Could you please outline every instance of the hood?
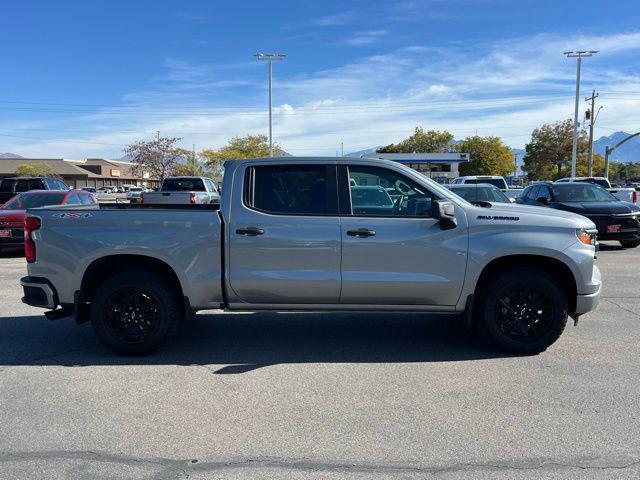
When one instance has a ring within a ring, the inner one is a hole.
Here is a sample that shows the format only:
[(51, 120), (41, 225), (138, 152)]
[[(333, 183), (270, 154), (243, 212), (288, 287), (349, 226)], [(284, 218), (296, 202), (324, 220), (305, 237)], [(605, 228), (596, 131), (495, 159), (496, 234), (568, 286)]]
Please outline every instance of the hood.
[(0, 223), (5, 222), (14, 222), (23, 223), (25, 220), (25, 210), (0, 210)]
[(534, 218), (538, 217), (541, 224), (546, 219), (550, 218), (567, 220), (573, 227), (580, 228), (594, 228), (593, 222), (581, 215), (567, 211), (550, 208), (511, 203), (492, 203), (492, 207), (488, 208), (478, 207), (477, 213), (480, 215), (501, 216), (510, 216), (519, 215), (526, 216), (530, 218)]
[(552, 203), (551, 206), (555, 208), (584, 215), (595, 214), (622, 214), (640, 211), (640, 208), (631, 203), (620, 201), (615, 202), (562, 202)]

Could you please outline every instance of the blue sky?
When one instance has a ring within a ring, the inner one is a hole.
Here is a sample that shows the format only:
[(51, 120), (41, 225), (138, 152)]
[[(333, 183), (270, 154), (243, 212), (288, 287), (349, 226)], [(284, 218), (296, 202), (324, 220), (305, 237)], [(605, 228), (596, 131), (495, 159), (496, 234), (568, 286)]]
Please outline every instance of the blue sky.
[(252, 60), (255, 52), (285, 52), (287, 59), (274, 65), (274, 138), (290, 153), (334, 155), (343, 141), (347, 152), (398, 141), (410, 134), (415, 126), (452, 131), (458, 139), (475, 133), (501, 136), (510, 146), (523, 147), (535, 125), (572, 117), (576, 61), (563, 58), (563, 50), (594, 49), (602, 52), (584, 62), (581, 98), (596, 88), (602, 108), (595, 137), (619, 130), (640, 130), (640, 8), (635, 0), (605, 2), (417, 0), (381, 1), (125, 1), (4, 1), (0, 47), (0, 152), (13, 152), (25, 156), (79, 158), (94, 156), (120, 157), (125, 144), (160, 133), (184, 138), (181, 143), (189, 148), (219, 147), (234, 135), (267, 132), (266, 64)]

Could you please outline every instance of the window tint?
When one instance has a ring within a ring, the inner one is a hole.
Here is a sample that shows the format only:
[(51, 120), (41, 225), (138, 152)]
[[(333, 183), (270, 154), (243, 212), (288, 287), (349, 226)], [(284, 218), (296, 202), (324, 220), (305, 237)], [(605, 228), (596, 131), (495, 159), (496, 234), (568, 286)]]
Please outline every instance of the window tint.
[(527, 198), (534, 200), (536, 199), (540, 188), (540, 186), (533, 186), (529, 192)]
[(303, 214), (314, 215), (332, 213), (328, 205), (327, 188), (327, 165), (270, 165), (268, 166), (257, 166), (247, 169), (247, 176), (245, 180), (245, 202), (256, 209), (271, 213), (284, 214)]
[(94, 203), (95, 203), (92, 196), (90, 195), (85, 194), (81, 194), (80, 196), (80, 200), (81, 204), (86, 205), (90, 205)]
[(78, 205), (81, 203), (80, 196), (76, 193), (74, 192), (69, 195), (65, 203), (67, 205)]
[(16, 180), (14, 179), (3, 179), (0, 183), (0, 192), (14, 192), (14, 187), (16, 184)]
[(168, 178), (163, 181), (162, 188), (163, 191), (205, 191), (204, 182), (199, 178)]
[(551, 202), (551, 192), (548, 186), (544, 185), (540, 186), (537, 194), (536, 201), (537, 199), (538, 198), (543, 197), (547, 199), (547, 201)]
[(410, 216), (430, 216), (432, 202), (436, 197), (425, 188), (397, 172), (383, 168), (362, 166), (348, 166), (349, 186), (351, 194), (351, 206), (353, 215), (389, 216), (395, 217)]
[(507, 189), (506, 182), (501, 178), (496, 179), (486, 178), (477, 178), (475, 179), (464, 179), (464, 184), (490, 184), (497, 187), (501, 189)]

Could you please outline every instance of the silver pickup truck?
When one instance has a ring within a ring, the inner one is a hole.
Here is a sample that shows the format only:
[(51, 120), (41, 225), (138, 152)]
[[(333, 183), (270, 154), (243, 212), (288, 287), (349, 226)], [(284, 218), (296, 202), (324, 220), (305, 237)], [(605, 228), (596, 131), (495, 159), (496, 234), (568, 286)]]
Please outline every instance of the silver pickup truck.
[(78, 323), (90, 321), (98, 337), (110, 348), (126, 355), (143, 355), (160, 348), (171, 338), (182, 321), (196, 311), (210, 309), (247, 310), (297, 310), (416, 311), (454, 314), (499, 348), (522, 353), (541, 352), (558, 339), (570, 316), (576, 319), (597, 306), (601, 290), (601, 275), (593, 260), (597, 249), (595, 224), (584, 217), (567, 212), (510, 204), (486, 204), (476, 207), (417, 172), (397, 163), (378, 159), (290, 158), (238, 160), (227, 163), (220, 205), (102, 205), (98, 207), (33, 209), (27, 211), (25, 248), (29, 275), (21, 280), (26, 304), (50, 309), (46, 314), (51, 320), (72, 315)]
[(207, 204), (219, 202), (220, 197), (216, 185), (210, 178), (204, 177), (168, 177), (162, 181), (160, 192), (143, 192), (141, 195), (141, 203), (148, 204)]

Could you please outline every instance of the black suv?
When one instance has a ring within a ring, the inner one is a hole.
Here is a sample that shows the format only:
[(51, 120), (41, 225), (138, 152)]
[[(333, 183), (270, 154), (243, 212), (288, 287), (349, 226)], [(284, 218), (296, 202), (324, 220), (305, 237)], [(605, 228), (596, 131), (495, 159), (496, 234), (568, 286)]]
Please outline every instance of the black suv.
[(67, 190), (70, 188), (64, 182), (56, 178), (48, 177), (13, 177), (2, 179), (0, 183), (0, 206), (19, 193), (32, 190)]

